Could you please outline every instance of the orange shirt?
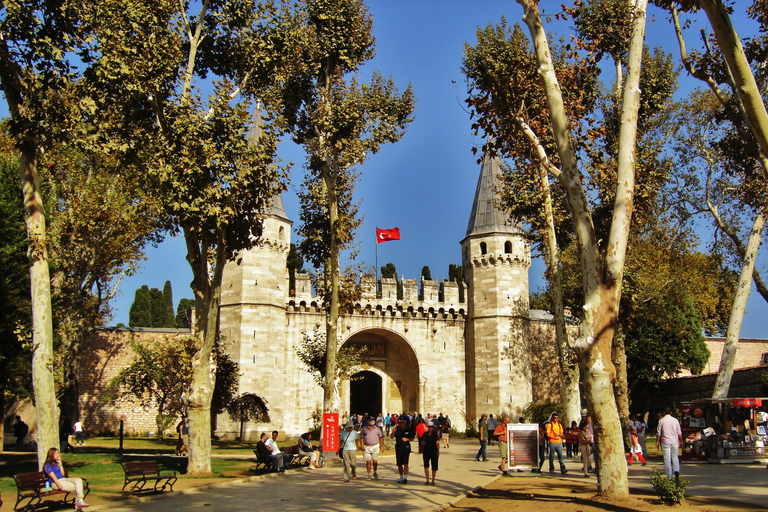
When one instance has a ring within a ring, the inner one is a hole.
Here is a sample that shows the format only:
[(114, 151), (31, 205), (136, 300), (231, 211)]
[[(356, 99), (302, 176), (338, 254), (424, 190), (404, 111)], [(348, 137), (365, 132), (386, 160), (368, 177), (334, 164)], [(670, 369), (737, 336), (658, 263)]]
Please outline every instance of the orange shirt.
[(559, 422), (551, 422), (547, 424), (547, 428), (546, 432), (550, 443), (562, 443), (563, 427)]

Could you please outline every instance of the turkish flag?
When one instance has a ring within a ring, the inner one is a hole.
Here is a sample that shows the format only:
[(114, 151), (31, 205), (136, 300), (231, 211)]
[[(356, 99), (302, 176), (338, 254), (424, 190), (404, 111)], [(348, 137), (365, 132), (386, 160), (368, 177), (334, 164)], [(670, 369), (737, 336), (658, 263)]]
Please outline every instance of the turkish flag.
[(376, 228), (376, 232), (377, 244), (388, 241), (396, 240), (400, 240), (400, 235), (399, 228), (396, 227), (391, 229), (382, 229)]

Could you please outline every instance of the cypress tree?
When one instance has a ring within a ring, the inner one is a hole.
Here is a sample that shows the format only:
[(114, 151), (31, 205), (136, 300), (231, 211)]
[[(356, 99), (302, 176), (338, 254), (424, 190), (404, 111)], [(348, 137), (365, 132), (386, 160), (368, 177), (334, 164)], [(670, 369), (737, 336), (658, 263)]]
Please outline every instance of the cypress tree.
[(165, 283), (163, 290), (164, 308), (164, 318), (163, 327), (175, 328), (176, 324), (173, 305), (172, 290), (171, 282), (168, 279)]
[(151, 313), (151, 304), (150, 291), (147, 285), (143, 285), (142, 287), (136, 290), (134, 300), (129, 311), (129, 327), (151, 327), (152, 322)]

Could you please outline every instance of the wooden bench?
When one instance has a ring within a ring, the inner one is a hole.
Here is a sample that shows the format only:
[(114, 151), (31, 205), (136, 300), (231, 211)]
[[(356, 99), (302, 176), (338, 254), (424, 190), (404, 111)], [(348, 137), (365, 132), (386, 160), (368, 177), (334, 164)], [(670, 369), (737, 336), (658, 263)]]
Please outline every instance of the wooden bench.
[[(64, 504), (73, 506), (76, 499), (74, 492), (55, 489), (46, 492), (46, 485), (47, 477), (44, 472), (34, 472), (14, 475), (14, 480), (17, 487), (17, 500), (13, 510), (34, 510), (44, 498), (56, 497), (60, 497)], [(84, 498), (88, 495), (90, 491), (87, 480), (83, 479), (83, 486)]]
[[(156, 461), (139, 461), (135, 462), (125, 462), (121, 463), (125, 474), (125, 481), (122, 490), (123, 495), (139, 495), (144, 491), (163, 492), (168, 486), (173, 492), (173, 484), (177, 481), (176, 472), (171, 470), (161, 470)], [(153, 483), (152, 487), (145, 487), (147, 483)], [(130, 486), (128, 490), (125, 489)]]

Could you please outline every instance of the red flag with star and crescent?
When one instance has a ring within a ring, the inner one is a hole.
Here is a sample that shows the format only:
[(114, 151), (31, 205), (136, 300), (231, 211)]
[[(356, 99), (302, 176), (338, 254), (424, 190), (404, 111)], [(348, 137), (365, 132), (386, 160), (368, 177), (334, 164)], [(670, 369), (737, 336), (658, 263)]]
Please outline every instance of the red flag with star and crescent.
[(395, 240), (400, 240), (400, 232), (398, 226), (390, 229), (382, 229), (376, 228), (376, 232), (377, 244), (380, 243)]

